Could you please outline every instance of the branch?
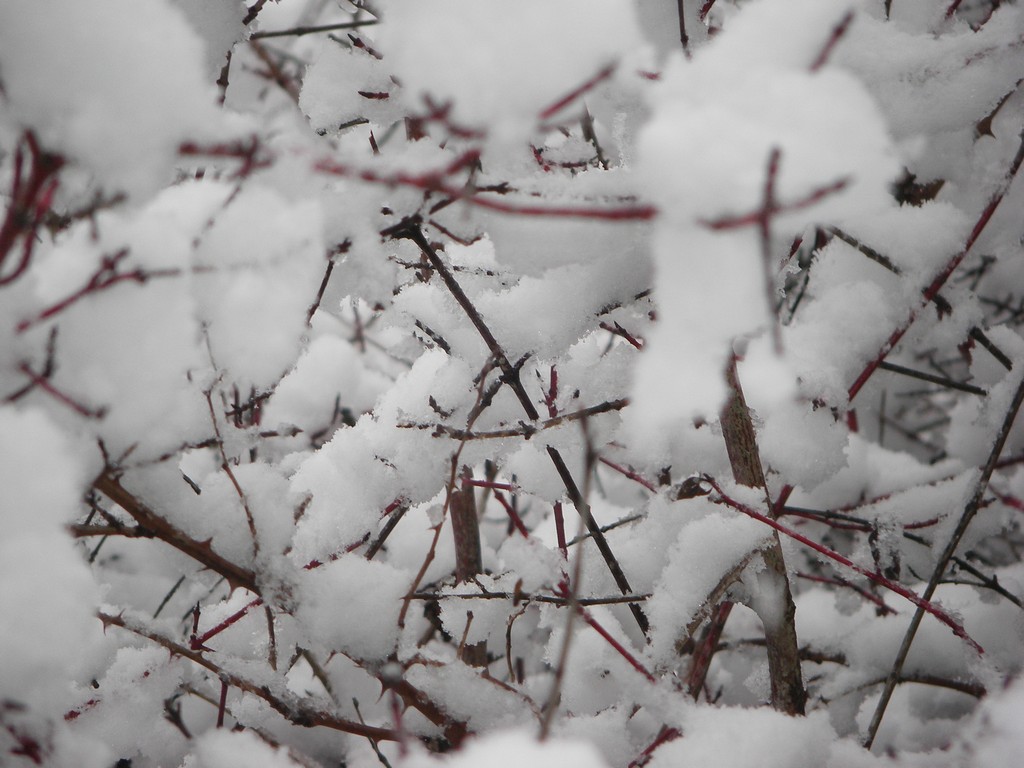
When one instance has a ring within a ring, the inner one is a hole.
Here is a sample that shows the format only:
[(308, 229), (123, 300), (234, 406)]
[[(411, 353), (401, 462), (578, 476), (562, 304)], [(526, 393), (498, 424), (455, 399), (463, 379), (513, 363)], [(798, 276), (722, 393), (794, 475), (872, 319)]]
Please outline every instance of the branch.
[(141, 501), (121, 486), (120, 482), (112, 476), (108, 469), (93, 482), (93, 487), (123, 508), (136, 522), (143, 529), (151, 532), (153, 537), (160, 539), (209, 569), (224, 577), (232, 587), (241, 587), (257, 595), (261, 592), (253, 572), (239, 566), (213, 551), (210, 541), (199, 542), (185, 534), (148, 507)]
[(397, 739), (394, 730), (371, 726), (341, 718), (334, 714), (311, 707), (305, 701), (289, 691), (283, 678), (278, 679), (275, 691), (265, 682), (259, 683), (226, 670), (203, 656), (201, 652), (192, 650), (137, 622), (125, 619), (123, 615), (113, 615), (101, 612), (97, 616), (106, 627), (118, 627), (155, 642), (166, 649), (173, 655), (185, 658), (203, 667), (217, 676), (224, 684), (232, 686), (263, 700), (292, 724), (304, 727), (320, 726), (372, 739), (393, 741)]
[[(611, 221), (650, 220), (657, 214), (657, 209), (650, 205), (631, 205), (619, 207), (595, 206), (590, 207), (576, 206), (537, 205), (505, 202), (476, 194), (468, 194), (466, 189), (448, 184), (443, 177), (451, 172), (421, 174), (414, 176), (400, 173), (385, 177), (369, 169), (360, 169), (327, 160), (321, 160), (315, 164), (315, 170), (344, 177), (353, 177), (365, 182), (381, 184), (392, 187), (405, 186), (441, 193), (457, 201), (498, 212), (531, 216), (595, 219)], [(382, 234), (395, 236), (409, 226), (406, 221)], [(477, 193), (488, 191), (477, 189)]]
[[(774, 531), (771, 543), (762, 552), (766, 566), (778, 584), (778, 596), (769, 609), (774, 617), (762, 616), (767, 646), (772, 706), (789, 715), (803, 714), (805, 710), (806, 696), (799, 660), (799, 648), (795, 627), (795, 609), (778, 531)], [(726, 379), (729, 395), (720, 417), (721, 428), (736, 483), (752, 488), (764, 490), (768, 509), (774, 518), (778, 514), (768, 493), (757, 445), (754, 427), (738, 377), (735, 354), (726, 368)], [(771, 186), (766, 196), (765, 211), (772, 205)], [(711, 634), (707, 642), (716, 642), (718, 638)]]
[(364, 20), (314, 26), (305, 26), (273, 31), (262, 31), (252, 34), (248, 39), (253, 40), (290, 36), (298, 37), (321, 32), (327, 32), (375, 25), (379, 22), (373, 18)]

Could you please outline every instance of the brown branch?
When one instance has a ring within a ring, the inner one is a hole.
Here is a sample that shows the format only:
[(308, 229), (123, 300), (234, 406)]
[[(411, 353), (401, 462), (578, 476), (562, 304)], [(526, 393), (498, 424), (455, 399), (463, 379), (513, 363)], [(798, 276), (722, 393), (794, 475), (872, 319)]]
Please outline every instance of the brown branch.
[(239, 689), (262, 699), (292, 724), (303, 727), (320, 726), (360, 736), (382, 740), (394, 741), (397, 737), (392, 729), (371, 726), (341, 718), (332, 713), (312, 707), (304, 700), (289, 691), (284, 678), (280, 677), (274, 690), (270, 685), (253, 681), (231, 672), (206, 658), (201, 652), (192, 650), (139, 623), (127, 619), (122, 615), (114, 615), (101, 612), (96, 614), (106, 627), (118, 627), (157, 643), (172, 654), (189, 660), (213, 673), (225, 684)]
[[(456, 584), (471, 582), (483, 572), (483, 566), (479, 524), (475, 498), (474, 486), (464, 482), (461, 488), (449, 487), (450, 496), (449, 509), (453, 532), (456, 568)], [(459, 657), (470, 666), (487, 668), (487, 653), (486, 642), (482, 642), (466, 645), (464, 638), (459, 649)], [(462, 474), (463, 480), (469, 479), (471, 472), (468, 467), (463, 467)], [(468, 633), (472, 616), (471, 611), (467, 617), (466, 632)]]
[[(806, 697), (800, 665), (799, 648), (795, 627), (795, 609), (778, 531), (773, 531), (771, 544), (761, 552), (779, 593), (777, 603), (769, 609), (777, 618), (773, 620), (763, 617), (767, 645), (772, 704), (777, 709), (791, 715), (804, 714)], [(726, 370), (726, 382), (730, 394), (719, 418), (735, 481), (747, 487), (764, 489), (768, 508), (774, 518), (777, 514), (768, 494), (756, 440), (756, 434), (737, 374), (736, 357), (732, 356)]]
[(178, 529), (125, 489), (108, 469), (94, 481), (93, 487), (121, 507), (134, 519), (141, 529), (151, 532), (153, 537), (160, 539), (202, 565), (224, 577), (232, 587), (246, 589), (255, 594), (261, 594), (253, 572), (236, 564), (213, 551), (210, 540), (199, 542)]

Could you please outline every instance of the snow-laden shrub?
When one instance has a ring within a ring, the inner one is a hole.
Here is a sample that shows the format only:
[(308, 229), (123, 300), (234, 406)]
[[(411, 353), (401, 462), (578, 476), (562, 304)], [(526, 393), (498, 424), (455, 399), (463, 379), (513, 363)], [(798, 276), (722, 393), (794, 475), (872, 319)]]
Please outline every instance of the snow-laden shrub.
[(0, 522), (0, 763), (25, 766), (522, 766), (1005, 766), (1020, 752), (1024, 475), (1022, 293), (1024, 9), (1010, 0), (523, 0), (257, 1), (219, 0), (40, 0), (0, 5)]

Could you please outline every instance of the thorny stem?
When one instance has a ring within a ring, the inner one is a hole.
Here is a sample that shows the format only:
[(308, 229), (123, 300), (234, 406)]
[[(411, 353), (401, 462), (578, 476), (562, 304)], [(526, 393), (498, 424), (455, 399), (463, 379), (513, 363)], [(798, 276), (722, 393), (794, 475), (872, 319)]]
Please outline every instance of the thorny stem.
[(224, 577), (234, 587), (244, 588), (256, 594), (260, 592), (253, 572), (237, 565), (216, 553), (212, 548), (209, 541), (200, 542), (193, 539), (150, 509), (122, 486), (108, 469), (93, 482), (93, 487), (117, 504), (129, 514), (143, 530), (150, 531), (156, 537), (169, 544), (197, 562)]
[(889, 702), (897, 684), (926, 609), (925, 605), (929, 604), (948, 565), (966, 531), (980, 507), (992, 475), (1021, 405), (1024, 400), (1024, 379), (1021, 380), (1002, 423), (988, 458), (977, 479), (973, 492), (962, 513), (955, 529), (937, 561), (934, 569), (899, 649), (891, 671), (882, 692), (871, 721), (864, 743), (866, 747), (871, 748)]
[(311, 708), (305, 701), (290, 693), (282, 677), (276, 691), (265, 683), (258, 683), (226, 670), (204, 657), (202, 653), (189, 648), (121, 615), (115, 615), (99, 612), (98, 617), (106, 627), (118, 627), (157, 643), (174, 655), (187, 659), (218, 676), (223, 683), (251, 694), (263, 700), (292, 723), (306, 727), (320, 726), (352, 734), (381, 740), (394, 741), (396, 736), (393, 730), (350, 721), (323, 710)]

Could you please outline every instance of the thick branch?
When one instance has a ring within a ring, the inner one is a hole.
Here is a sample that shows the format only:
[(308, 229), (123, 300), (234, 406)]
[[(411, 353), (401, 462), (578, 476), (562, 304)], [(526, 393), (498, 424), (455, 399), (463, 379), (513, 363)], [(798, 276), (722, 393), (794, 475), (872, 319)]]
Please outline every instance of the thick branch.
[(234, 563), (218, 554), (213, 550), (209, 541), (199, 542), (185, 534), (148, 507), (128, 491), (108, 472), (104, 472), (93, 482), (93, 487), (123, 508), (137, 523), (143, 529), (182, 552), (194, 560), (227, 579), (231, 586), (244, 588), (256, 594), (260, 593), (254, 573)]
[[(776, 709), (794, 715), (804, 713), (806, 697), (800, 665), (799, 649), (795, 627), (795, 609), (778, 532), (773, 530), (773, 541), (762, 553), (777, 592), (778, 605), (772, 607), (773, 620), (762, 617), (766, 636), (772, 703)], [(735, 356), (726, 369), (726, 380), (729, 390), (727, 402), (721, 413), (722, 430), (736, 483), (750, 487), (766, 489), (765, 479), (757, 447), (755, 431), (737, 374)], [(769, 511), (772, 506), (766, 490)]]

